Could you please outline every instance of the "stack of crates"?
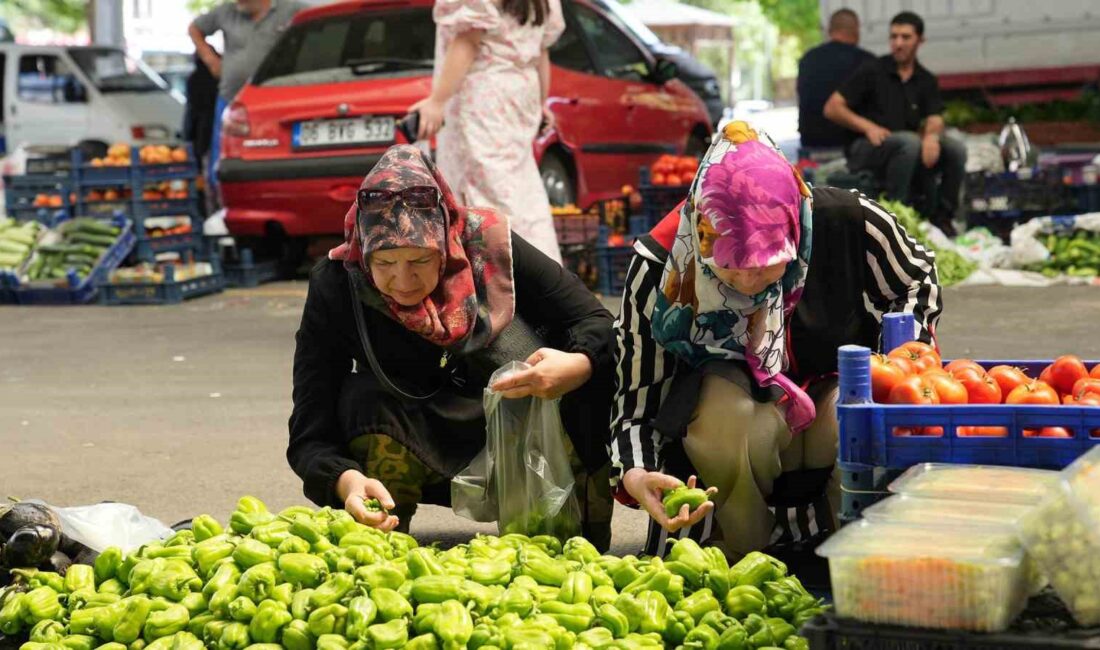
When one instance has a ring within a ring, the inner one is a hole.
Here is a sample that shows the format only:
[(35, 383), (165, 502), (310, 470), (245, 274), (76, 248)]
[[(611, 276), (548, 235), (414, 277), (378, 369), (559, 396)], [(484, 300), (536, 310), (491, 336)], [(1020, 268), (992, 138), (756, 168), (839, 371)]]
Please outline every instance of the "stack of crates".
[(50, 227), (73, 214), (73, 179), (70, 159), (51, 157), (39, 159), (28, 159), (26, 166), (26, 174), (4, 176), (5, 208), (7, 213), (11, 218), (21, 221), (34, 220)]
[[(609, 251), (618, 248), (630, 248), (614, 246), (620, 238), (624, 240), (636, 217), (632, 216), (629, 195), (621, 198), (598, 201), (584, 210), (569, 206), (565, 208), (555, 208), (553, 212), (554, 225), (564, 266), (575, 273), (588, 287), (606, 295), (610, 294), (608, 288), (616, 283), (616, 273), (607, 263)], [(619, 275), (625, 275), (624, 267)]]

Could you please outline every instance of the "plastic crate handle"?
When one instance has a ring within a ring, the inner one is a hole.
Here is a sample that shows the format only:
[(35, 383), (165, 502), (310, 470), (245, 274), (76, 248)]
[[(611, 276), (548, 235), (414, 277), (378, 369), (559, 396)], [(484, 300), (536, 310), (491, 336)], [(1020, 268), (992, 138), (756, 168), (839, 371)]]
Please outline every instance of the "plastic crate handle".
[(911, 313), (891, 313), (883, 315), (883, 352), (886, 353), (908, 342), (915, 340), (916, 336), (916, 323), (914, 317)]

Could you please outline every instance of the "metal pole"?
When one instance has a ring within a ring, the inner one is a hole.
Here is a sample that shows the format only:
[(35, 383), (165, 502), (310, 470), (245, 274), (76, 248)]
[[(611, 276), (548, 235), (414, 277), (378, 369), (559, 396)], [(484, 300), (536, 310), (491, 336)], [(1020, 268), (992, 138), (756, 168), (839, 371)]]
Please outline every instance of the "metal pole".
[(124, 46), (123, 15), (123, 0), (90, 0), (89, 5), (89, 28), (91, 40), (95, 45)]

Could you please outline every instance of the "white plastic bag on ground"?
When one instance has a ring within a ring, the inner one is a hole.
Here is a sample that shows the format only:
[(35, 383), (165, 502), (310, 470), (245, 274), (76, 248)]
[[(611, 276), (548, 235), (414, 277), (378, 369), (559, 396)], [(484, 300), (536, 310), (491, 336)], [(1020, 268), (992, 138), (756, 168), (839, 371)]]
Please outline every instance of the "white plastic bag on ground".
[(69, 507), (48, 506), (57, 514), (61, 521), (63, 534), (75, 540), (97, 552), (101, 552), (111, 546), (117, 546), (125, 553), (138, 548), (142, 545), (155, 540), (165, 539), (173, 534), (172, 529), (156, 519), (143, 515), (135, 506), (121, 503), (102, 503), (93, 505)]
[(1014, 268), (1020, 268), (1033, 264), (1040, 264), (1049, 259), (1050, 253), (1038, 236), (1049, 234), (1068, 234), (1075, 230), (1084, 230), (1092, 232), (1100, 232), (1100, 214), (1095, 212), (1068, 217), (1064, 216), (1043, 217), (1032, 219), (1015, 227), (1010, 233), (1011, 263)]

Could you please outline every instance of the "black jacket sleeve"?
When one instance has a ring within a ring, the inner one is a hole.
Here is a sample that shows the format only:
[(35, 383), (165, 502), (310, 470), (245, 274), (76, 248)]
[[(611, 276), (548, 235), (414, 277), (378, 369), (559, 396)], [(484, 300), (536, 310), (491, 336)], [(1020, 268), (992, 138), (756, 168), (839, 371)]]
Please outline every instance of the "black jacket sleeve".
[(293, 409), (289, 421), (289, 440), (287, 458), (292, 469), (303, 480), (303, 492), (309, 500), (321, 506), (340, 506), (335, 490), (336, 481), (345, 470), (362, 468), (352, 458), (337, 429), (337, 405), (342, 377), (348, 371), (349, 359), (341, 354), (335, 344), (336, 337), (331, 324), (336, 322), (326, 298), (323, 265), (319, 265), (311, 275), (308, 293), (300, 327), (296, 334), (296, 346), (293, 364)]
[(610, 344), (613, 318), (610, 313), (576, 275), (568, 271), (517, 235), (512, 233), (514, 281), (516, 290), (516, 312), (533, 326), (542, 327), (564, 335), (561, 346), (564, 351), (582, 353), (590, 358), (595, 376), (602, 369), (609, 369), (612, 363)]

